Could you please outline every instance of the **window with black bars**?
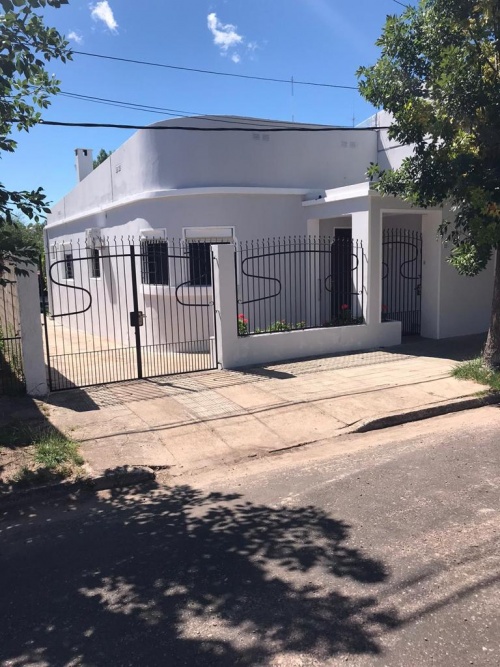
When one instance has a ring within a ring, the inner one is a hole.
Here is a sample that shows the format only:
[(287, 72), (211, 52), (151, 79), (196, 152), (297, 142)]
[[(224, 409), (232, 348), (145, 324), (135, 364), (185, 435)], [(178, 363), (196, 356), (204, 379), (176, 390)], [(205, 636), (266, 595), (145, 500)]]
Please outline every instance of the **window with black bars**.
[(65, 261), (64, 265), (65, 275), (65, 279), (70, 280), (74, 279), (74, 271), (73, 252), (65, 252), (64, 257)]
[(166, 241), (152, 241), (143, 241), (141, 244), (141, 272), (143, 284), (158, 285), (169, 285), (169, 267), (168, 244)]
[(190, 286), (212, 286), (212, 256), (211, 249), (212, 245), (228, 244), (229, 240), (214, 240), (207, 241), (189, 241), (188, 243)]
[(90, 263), (91, 277), (95, 279), (100, 278), (101, 276), (100, 253), (98, 249), (94, 248), (90, 250)]

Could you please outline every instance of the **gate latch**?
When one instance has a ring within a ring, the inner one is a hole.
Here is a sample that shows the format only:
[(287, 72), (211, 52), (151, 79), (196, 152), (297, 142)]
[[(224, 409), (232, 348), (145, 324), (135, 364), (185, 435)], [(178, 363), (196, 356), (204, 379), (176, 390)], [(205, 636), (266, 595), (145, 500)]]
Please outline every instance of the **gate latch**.
[(145, 317), (142, 311), (133, 311), (131, 312), (130, 313), (130, 326), (133, 327), (142, 327), (144, 324), (144, 317)]

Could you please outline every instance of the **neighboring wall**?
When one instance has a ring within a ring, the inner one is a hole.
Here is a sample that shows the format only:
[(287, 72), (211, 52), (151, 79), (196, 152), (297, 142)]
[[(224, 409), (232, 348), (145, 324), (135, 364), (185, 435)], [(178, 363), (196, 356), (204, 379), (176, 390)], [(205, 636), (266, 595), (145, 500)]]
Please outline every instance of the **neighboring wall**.
[(392, 121), (392, 116), (388, 112), (380, 111), (359, 125), (359, 127), (367, 127), (380, 128), (377, 134), (377, 157), (376, 161), (383, 170), (400, 168), (403, 159), (411, 154), (412, 150), (408, 145), (402, 145), (398, 142), (389, 138), (388, 128)]
[(13, 337), (19, 335), (19, 304), (17, 290), (17, 282), (10, 282), (4, 286), (0, 285), (0, 338), (5, 337)]
[(493, 293), (494, 267), (494, 261), (490, 262), (485, 270), (473, 278), (459, 275), (455, 268), (446, 261), (450, 250), (443, 247), (441, 267), (440, 309), (439, 332), (440, 339), (452, 336), (475, 334), (487, 331), (489, 327)]
[(23, 368), (21, 348), (19, 303), (17, 282), (12, 282), (0, 287), (0, 394), (17, 393), (23, 390)]

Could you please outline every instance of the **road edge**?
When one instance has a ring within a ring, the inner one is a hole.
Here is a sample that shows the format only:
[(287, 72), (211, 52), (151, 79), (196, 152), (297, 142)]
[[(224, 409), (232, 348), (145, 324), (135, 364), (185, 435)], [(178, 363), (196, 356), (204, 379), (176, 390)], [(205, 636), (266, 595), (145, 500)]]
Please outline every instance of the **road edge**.
[(94, 475), (70, 482), (62, 482), (50, 485), (12, 491), (0, 496), (0, 509), (9, 508), (19, 504), (56, 499), (70, 495), (77, 495), (115, 488), (124, 488), (155, 481), (156, 477), (154, 470), (145, 466), (124, 466), (116, 469), (105, 470), (102, 474)]
[(500, 392), (491, 392), (484, 395), (471, 397), (466, 397), (437, 404), (432, 406), (399, 412), (392, 413), (381, 417), (371, 418), (364, 420), (353, 428), (349, 429), (349, 433), (363, 433), (382, 429), (444, 415), (452, 413), (474, 409), (491, 405), (500, 404)]

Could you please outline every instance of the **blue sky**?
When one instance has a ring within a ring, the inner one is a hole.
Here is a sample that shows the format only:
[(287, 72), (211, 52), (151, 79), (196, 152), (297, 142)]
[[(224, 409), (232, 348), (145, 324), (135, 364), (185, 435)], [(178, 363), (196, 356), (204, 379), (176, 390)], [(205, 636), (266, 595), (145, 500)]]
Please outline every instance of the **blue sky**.
[[(360, 64), (372, 64), (378, 56), (374, 43), (380, 33), (387, 14), (400, 14), (402, 7), (390, 0), (215, 0), (70, 0), (69, 6), (44, 11), (45, 21), (70, 38), (72, 48), (89, 52), (241, 74), (323, 82), (345, 85), (356, 85), (355, 71)], [(176, 109), (195, 114), (231, 114), (286, 120), (350, 125), (369, 116), (374, 111), (355, 91), (295, 86), (293, 98), (290, 85), (242, 80), (107, 61), (76, 55), (67, 65), (51, 63), (48, 70), (61, 80), (62, 91)], [(13, 155), (4, 155), (0, 164), (2, 181), (9, 187), (22, 189), (42, 186), (51, 201), (57, 201), (75, 185), (74, 147), (115, 149), (133, 133), (126, 130), (37, 127), (28, 134), (19, 135), (19, 150)], [(161, 115), (103, 105), (58, 96), (43, 116), (48, 120), (79, 121), (148, 124), (162, 119)]]

